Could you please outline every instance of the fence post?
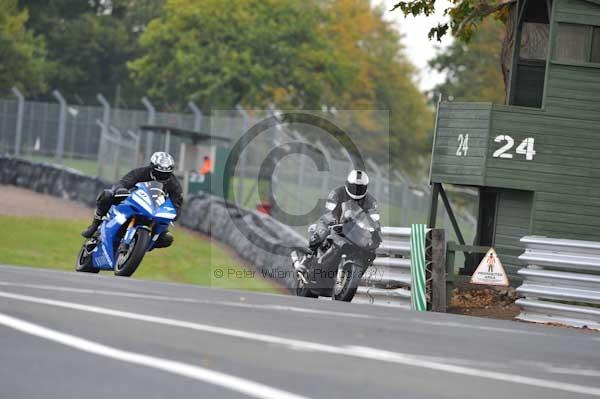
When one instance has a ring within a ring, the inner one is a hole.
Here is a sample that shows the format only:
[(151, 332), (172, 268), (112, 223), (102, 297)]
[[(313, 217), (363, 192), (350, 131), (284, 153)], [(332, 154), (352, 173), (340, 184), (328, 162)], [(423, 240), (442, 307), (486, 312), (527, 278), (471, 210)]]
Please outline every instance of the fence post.
[(62, 95), (57, 89), (52, 92), (53, 97), (55, 97), (59, 103), (60, 107), (59, 112), (59, 116), (58, 137), (55, 155), (55, 159), (61, 163), (62, 161), (64, 150), (64, 145), (66, 129), (66, 111), (67, 105), (66, 101)]
[(393, 173), (400, 183), (401, 187), (400, 200), (401, 213), (400, 218), (400, 225), (408, 225), (408, 211), (409, 207), (407, 201), (409, 186), (407, 179), (398, 171), (396, 169)]
[(429, 260), (431, 267), (431, 277), (432, 281), (431, 292), (431, 310), (435, 312), (441, 312), (445, 313), (447, 309), (447, 301), (446, 282), (447, 278), (446, 273), (446, 244), (445, 229), (430, 229), (430, 245)]
[[(148, 112), (147, 124), (154, 126), (156, 118), (156, 112), (155, 108), (148, 98), (144, 96), (141, 101), (146, 108)], [(145, 150), (146, 154), (146, 159), (149, 160), (152, 154), (153, 140), (153, 132), (149, 130), (146, 134), (146, 146)]]
[(13, 94), (17, 97), (18, 101), (18, 105), (16, 127), (16, 131), (14, 147), (14, 154), (17, 158), (20, 154), (20, 151), (22, 135), (22, 131), (24, 112), (24, 104), (25, 100), (24, 97), (17, 87), (12, 87)]
[(105, 156), (106, 146), (105, 139), (110, 123), (110, 104), (102, 94), (97, 94), (97, 99), (101, 104), (103, 109), (102, 118), (102, 122), (100, 139), (98, 155), (97, 162), (98, 162), (97, 169), (97, 174), (100, 178), (104, 177), (103, 160)]
[[(242, 140), (243, 140), (241, 152), (239, 155), (239, 174), (237, 180), (237, 194), (233, 197), (239, 197), (243, 203), (244, 195), (244, 186), (246, 175), (246, 159), (248, 154), (243, 152), (249, 150), (246, 148), (248, 144), (247, 140), (246, 133), (248, 129), (248, 125), (249, 117), (246, 111), (238, 104), (235, 109), (242, 115)], [(242, 208), (245, 204), (237, 202)], [(235, 173), (235, 171), (230, 171), (230, 173)]]
[(136, 160), (135, 161), (137, 166), (137, 158), (139, 153), (140, 147), (140, 135), (142, 135), (138, 132), (137, 134), (131, 130), (128, 130), (127, 132), (130, 137), (134, 140), (134, 144), (136, 157)]
[(199, 132), (201, 131), (201, 124), (202, 114), (200, 110), (197, 106), (193, 101), (188, 101), (188, 106), (192, 111), (194, 115), (194, 123), (193, 130)]
[[(324, 171), (325, 173), (324, 179), (322, 180), (321, 193), (322, 195), (327, 196), (330, 190), (329, 183), (330, 171)], [(325, 160), (325, 164), (330, 167), (331, 163), (331, 157), (330, 153), (327, 149), (322, 143), (321, 141), (317, 141), (316, 144), (323, 154)]]
[(116, 181), (120, 178), (119, 171), (121, 149), (123, 142), (122, 134), (121, 134), (120, 130), (112, 126), (111, 125), (110, 129), (118, 138), (118, 142), (116, 147), (115, 156), (115, 161), (114, 163), (115, 167), (114, 180)]
[(383, 176), (382, 172), (380, 168), (373, 160), (373, 159), (370, 158), (366, 160), (367, 164), (375, 171), (377, 179), (376, 186), (376, 194), (375, 196), (377, 200), (381, 203), (383, 203), (382, 187), (383, 183)]

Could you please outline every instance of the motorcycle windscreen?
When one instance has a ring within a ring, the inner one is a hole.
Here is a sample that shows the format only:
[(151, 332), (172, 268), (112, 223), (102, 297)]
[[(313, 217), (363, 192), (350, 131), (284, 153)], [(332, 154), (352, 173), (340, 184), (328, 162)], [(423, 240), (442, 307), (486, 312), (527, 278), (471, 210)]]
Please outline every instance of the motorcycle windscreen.
[(162, 183), (155, 181), (144, 183), (147, 189), (150, 194), (150, 199), (153, 209), (157, 209), (166, 202), (166, 196), (164, 191), (164, 187)]
[(346, 238), (354, 244), (362, 248), (374, 248), (376, 245), (373, 235), (377, 228), (376, 224), (372, 219), (361, 207), (357, 205), (355, 201), (348, 201), (342, 204), (342, 219), (343, 225), (342, 232)]

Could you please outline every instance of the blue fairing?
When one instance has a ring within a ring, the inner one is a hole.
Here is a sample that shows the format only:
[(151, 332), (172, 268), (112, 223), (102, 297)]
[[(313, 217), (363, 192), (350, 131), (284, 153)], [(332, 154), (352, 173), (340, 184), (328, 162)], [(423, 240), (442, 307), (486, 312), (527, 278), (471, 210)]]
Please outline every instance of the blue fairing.
[[(129, 196), (118, 205), (111, 207), (105, 220), (100, 227), (100, 242), (93, 252), (92, 258), (94, 267), (100, 269), (112, 270), (114, 268), (118, 247), (121, 242), (130, 244), (138, 228), (150, 229), (151, 224), (151, 240), (147, 250), (151, 250), (156, 240), (160, 234), (168, 229), (169, 225), (176, 217), (176, 211), (170, 199), (160, 195), (162, 184), (155, 182), (138, 183)], [(123, 225), (127, 225), (133, 217), (137, 222), (123, 231)]]

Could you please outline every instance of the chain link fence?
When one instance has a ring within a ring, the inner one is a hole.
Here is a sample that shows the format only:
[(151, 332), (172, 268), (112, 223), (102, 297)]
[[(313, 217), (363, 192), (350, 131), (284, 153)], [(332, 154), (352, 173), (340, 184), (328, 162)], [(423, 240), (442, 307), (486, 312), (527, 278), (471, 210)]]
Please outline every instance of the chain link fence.
[[(145, 110), (114, 109), (99, 95), (100, 106), (86, 106), (65, 104), (59, 92), (55, 92), (56, 103), (26, 101), (14, 88), (15, 98), (0, 99), (0, 152), (37, 161), (63, 165), (111, 182), (115, 180), (132, 168), (146, 164), (152, 152), (167, 149), (179, 160), (182, 139), (172, 136), (167, 144), (165, 136), (142, 131), (138, 128), (143, 125), (159, 125), (199, 131), (230, 139), (234, 143), (247, 137), (243, 134), (256, 123), (267, 117), (274, 115), (274, 111), (247, 112), (242, 109), (214, 112), (209, 116), (202, 114), (194, 104), (190, 103), (190, 113), (172, 113), (156, 112), (149, 100), (143, 99)], [(232, 175), (231, 198), (239, 205), (246, 208), (254, 208), (260, 200), (266, 184), (272, 192), (272, 197), (281, 211), (276, 217), (287, 223), (286, 215), (305, 215), (316, 207), (318, 198), (324, 199), (332, 188), (343, 185), (347, 174), (353, 165), (352, 156), (341, 146), (333, 146), (315, 139), (313, 133), (304, 129), (290, 128), (284, 125), (275, 127), (253, 139), (251, 143), (241, 143), (244, 150)], [(430, 194), (428, 185), (414, 181), (396, 172), (391, 174), (387, 167), (365, 154), (366, 168), (371, 178), (370, 190), (378, 200), (382, 213), (383, 224), (391, 226), (407, 226), (412, 223), (425, 222), (429, 210)], [(466, 239), (472, 239), (475, 231), (475, 217), (476, 195), (472, 192), (458, 193), (474, 205), (457, 209), (458, 219)], [(260, 170), (274, 149), (295, 146), (296, 151), (280, 160), (267, 180), (260, 176)], [(314, 161), (310, 147), (317, 147), (324, 158), (327, 171), (323, 171)], [(451, 231), (448, 215), (441, 207), (438, 213), (439, 223)], [(296, 223), (296, 229), (305, 233), (306, 223)]]

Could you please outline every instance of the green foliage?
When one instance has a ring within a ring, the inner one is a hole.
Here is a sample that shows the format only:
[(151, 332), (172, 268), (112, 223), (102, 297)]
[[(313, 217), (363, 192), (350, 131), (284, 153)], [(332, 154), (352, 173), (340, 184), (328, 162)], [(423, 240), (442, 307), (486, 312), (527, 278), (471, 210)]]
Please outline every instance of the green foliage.
[[(423, 153), (424, 140), (431, 126), (431, 114), (422, 95), (413, 84), (414, 69), (403, 55), (399, 35), (366, 0), (338, 0), (323, 2), (312, 0), (301, 2), (282, 0), (233, 0), (225, 8), (219, 0), (170, 0), (165, 3), (164, 14), (151, 22), (140, 39), (142, 56), (129, 63), (133, 78), (138, 85), (147, 89), (156, 102), (169, 109), (182, 109), (190, 98), (204, 109), (230, 109), (239, 104), (249, 107), (265, 107), (272, 103), (281, 108), (321, 109), (322, 105), (334, 106), (338, 109), (389, 110), (391, 118), (392, 148), (377, 139), (368, 143), (383, 152), (389, 150), (396, 163), (406, 165)], [(388, 128), (364, 112), (349, 123), (362, 133), (369, 134)]]
[[(371, 154), (390, 155), (396, 164), (408, 166), (425, 153), (426, 138), (431, 128), (432, 116), (423, 96), (414, 85), (414, 69), (404, 55), (399, 34), (367, 0), (307, 0), (302, 2), (287, 0), (230, 0), (226, 5), (220, 0), (85, 0), (19, 0), (22, 12), (17, 12), (15, 0), (0, 0), (12, 4), (11, 25), (20, 23), (24, 44), (20, 54), (30, 54), (32, 72), (14, 66), (24, 63), (15, 56), (9, 56), (12, 70), (28, 78), (31, 94), (60, 89), (70, 102), (96, 104), (96, 93), (102, 93), (112, 102), (138, 105), (141, 95), (149, 95), (160, 110), (185, 111), (188, 100), (194, 100), (203, 110), (230, 109), (239, 104), (248, 108), (265, 108), (272, 104), (281, 109), (322, 109), (323, 105), (343, 110), (390, 110), (391, 148), (373, 134), (388, 131), (388, 126), (365, 111), (345, 122), (361, 135), (369, 138), (365, 144)], [(11, 74), (0, 77), (12, 85), (15, 79)], [(8, 49), (20, 43), (11, 37)], [(26, 23), (29, 34), (22, 27)]]
[[(440, 40), (450, 30), (454, 36), (464, 41), (469, 41), (482, 21), (488, 16), (494, 14), (499, 18), (505, 18), (507, 14), (506, 9), (517, 1), (513, 0), (451, 0), (453, 5), (445, 10), (444, 14), (450, 17), (449, 23), (442, 23), (430, 29), (428, 37)], [(399, 9), (406, 15), (423, 15), (428, 16), (434, 13), (436, 0), (410, 0), (397, 2), (391, 11)]]
[(47, 45), (48, 57), (55, 65), (54, 72), (49, 78), (49, 88), (58, 88), (72, 101), (87, 103), (96, 103), (96, 94), (101, 93), (113, 101), (118, 94), (126, 101), (139, 102), (140, 93), (136, 92), (130, 82), (126, 62), (134, 57), (138, 48), (137, 39), (150, 19), (158, 15), (162, 6), (162, 1), (152, 0), (77, 1), (67, 0), (20, 0), (20, 5), (30, 11), (31, 17), (27, 24), (28, 28), (43, 36)]
[(46, 79), (50, 66), (45, 60), (46, 49), (43, 39), (35, 35), (24, 27), (29, 17), (27, 11), (19, 11), (17, 7), (17, 0), (0, 0), (0, 90), (9, 89), (13, 86), (17, 86), (24, 94), (29, 95), (40, 93), (47, 89)]
[(504, 103), (504, 81), (501, 68), (500, 56), (502, 48), (502, 39), (504, 35), (504, 28), (501, 22), (493, 19), (487, 19), (482, 24), (469, 43), (456, 41), (450, 46), (429, 62), (431, 68), (446, 75), (446, 80), (435, 88), (434, 92), (442, 93), (445, 98), (452, 98), (461, 101), (482, 101), (498, 103)]
[(144, 55), (129, 64), (134, 78), (139, 85), (148, 88), (149, 94), (170, 109), (185, 105), (188, 99), (193, 99), (204, 109), (217, 108), (230, 108), (239, 103), (260, 107), (266, 106), (271, 101), (292, 106), (320, 107), (319, 99), (322, 88), (319, 84), (334, 66), (332, 56), (319, 34), (319, 8), (311, 1), (303, 3), (284, 0), (234, 0), (225, 8), (220, 0), (172, 0), (167, 2), (163, 16), (151, 22), (140, 40)]

